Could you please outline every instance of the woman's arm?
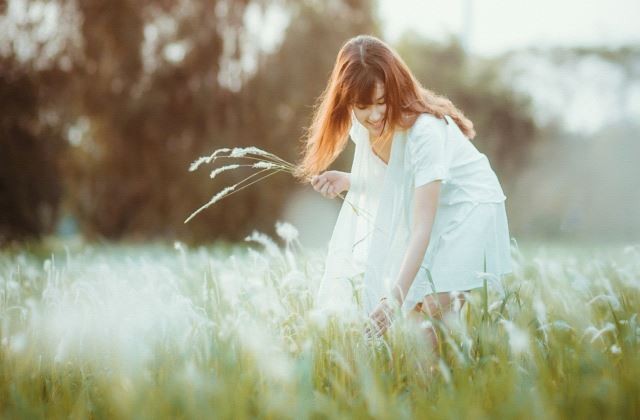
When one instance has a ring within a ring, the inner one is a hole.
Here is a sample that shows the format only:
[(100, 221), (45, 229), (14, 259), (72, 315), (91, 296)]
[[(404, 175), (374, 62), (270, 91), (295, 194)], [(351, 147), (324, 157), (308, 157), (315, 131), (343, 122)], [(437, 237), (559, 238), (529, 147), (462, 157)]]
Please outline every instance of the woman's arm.
[(422, 262), (428, 246), (434, 219), (438, 205), (441, 182), (440, 180), (436, 180), (420, 186), (415, 189), (414, 202), (414, 210), (412, 231), (409, 243), (403, 259), (397, 280), (391, 292), (391, 295), (400, 305), (403, 301), (414, 280)]

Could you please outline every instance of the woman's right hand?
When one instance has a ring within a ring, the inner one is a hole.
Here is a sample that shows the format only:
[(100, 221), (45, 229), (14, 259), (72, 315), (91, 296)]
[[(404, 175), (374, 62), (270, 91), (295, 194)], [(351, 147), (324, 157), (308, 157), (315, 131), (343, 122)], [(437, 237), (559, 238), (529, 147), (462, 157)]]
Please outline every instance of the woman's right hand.
[(331, 171), (326, 171), (321, 174), (313, 176), (311, 180), (311, 184), (315, 190), (319, 192), (325, 197), (333, 199), (339, 194), (349, 189), (350, 185), (350, 174), (342, 171), (330, 170)]

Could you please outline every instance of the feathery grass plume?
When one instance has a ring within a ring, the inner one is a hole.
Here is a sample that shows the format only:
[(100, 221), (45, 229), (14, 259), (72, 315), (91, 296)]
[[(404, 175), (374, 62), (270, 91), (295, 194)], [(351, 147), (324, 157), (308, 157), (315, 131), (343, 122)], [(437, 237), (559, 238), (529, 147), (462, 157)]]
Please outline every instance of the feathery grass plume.
[[(223, 148), (215, 150), (211, 155), (198, 158), (189, 166), (189, 171), (194, 171), (199, 168), (202, 164), (208, 164), (218, 158), (240, 158), (254, 160), (258, 161), (252, 164), (230, 164), (217, 168), (210, 172), (210, 178), (214, 178), (222, 172), (243, 167), (249, 167), (261, 170), (224, 189), (212, 197), (212, 199), (192, 213), (184, 222), (186, 224), (199, 213), (223, 198), (241, 190), (278, 172), (287, 172), (293, 174), (295, 170), (295, 165), (281, 158), (274, 154), (253, 146), (245, 147)], [(363, 209), (360, 209), (348, 200), (346, 200), (346, 195), (340, 194), (336, 195), (351, 206), (356, 215), (368, 217), (372, 218), (372, 215), (365, 213)], [(247, 181), (265, 172), (270, 172), (263, 176), (250, 182)]]
[(218, 168), (214, 169), (210, 174), (210, 178), (212, 179), (219, 174), (223, 172), (228, 170), (235, 169), (241, 166), (242, 165), (236, 164), (230, 164), (232, 165), (228, 165)]
[(276, 223), (276, 232), (281, 238), (285, 240), (286, 243), (290, 243), (298, 239), (299, 232), (291, 223), (278, 221)]
[(244, 241), (251, 242), (256, 242), (264, 246), (270, 256), (280, 256), (280, 250), (275, 242), (267, 235), (258, 231), (254, 230), (249, 236), (245, 237)]
[(211, 163), (219, 154), (231, 151), (231, 149), (227, 148), (222, 148), (214, 151), (211, 155), (199, 157), (199, 158), (190, 164), (189, 171), (191, 172), (197, 170), (200, 165), (204, 163)]
[(264, 161), (260, 161), (252, 165), (253, 168), (259, 168), (270, 169), (277, 166), (277, 165), (271, 162)]
[(194, 212), (186, 219), (184, 223), (186, 223), (202, 211), (218, 201), (231, 192), (235, 190), (237, 184), (225, 188), (212, 197), (212, 198), (209, 202), (202, 206)]
[(508, 334), (509, 345), (513, 354), (516, 355), (529, 352), (530, 350), (529, 345), (530, 347), (529, 337), (526, 331), (520, 328), (513, 322), (506, 319), (502, 319), (498, 321), (504, 327)]

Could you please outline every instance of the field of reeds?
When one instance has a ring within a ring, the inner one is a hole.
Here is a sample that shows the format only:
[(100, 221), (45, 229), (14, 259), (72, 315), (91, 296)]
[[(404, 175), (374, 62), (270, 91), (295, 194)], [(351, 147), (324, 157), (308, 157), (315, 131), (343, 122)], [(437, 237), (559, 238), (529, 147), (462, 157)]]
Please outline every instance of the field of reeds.
[(445, 323), (428, 319), (440, 335), (440, 357), (434, 357), (412, 324), (400, 317), (382, 338), (368, 341), (363, 333), (363, 318), (338, 319), (313, 309), (312, 302), (323, 268), (323, 252), (301, 249), (292, 226), (280, 224), (277, 239), (254, 232), (246, 243), (191, 247), (181, 244), (88, 244), (71, 240), (51, 240), (0, 251), (0, 413), (3, 418), (363, 418), (446, 418), (450, 419), (543, 418), (640, 418), (640, 246), (579, 248), (513, 245), (515, 272), (497, 285), (473, 291), (459, 314)]

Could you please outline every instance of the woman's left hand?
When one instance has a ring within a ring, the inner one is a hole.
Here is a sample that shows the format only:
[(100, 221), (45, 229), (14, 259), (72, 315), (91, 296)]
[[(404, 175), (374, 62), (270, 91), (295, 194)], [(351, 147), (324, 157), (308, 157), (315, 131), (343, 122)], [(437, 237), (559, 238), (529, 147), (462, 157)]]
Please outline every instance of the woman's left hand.
[(366, 328), (366, 333), (367, 337), (371, 337), (373, 333), (377, 337), (381, 336), (387, 329), (390, 325), (393, 317), (394, 311), (390, 298), (383, 298), (373, 311), (370, 313), (369, 317), (373, 325), (368, 325)]

